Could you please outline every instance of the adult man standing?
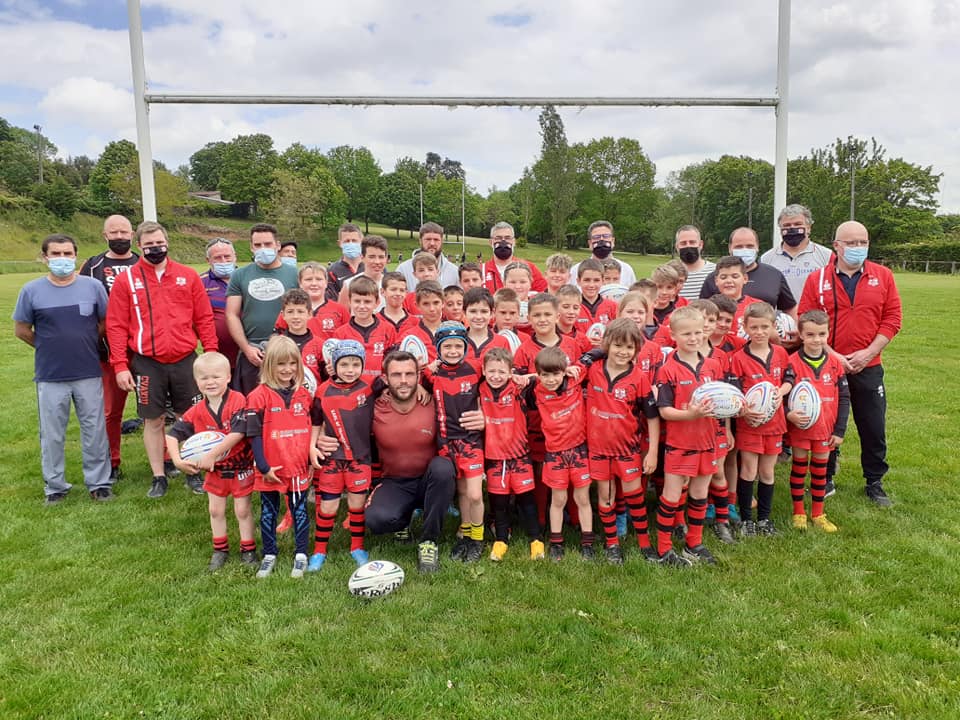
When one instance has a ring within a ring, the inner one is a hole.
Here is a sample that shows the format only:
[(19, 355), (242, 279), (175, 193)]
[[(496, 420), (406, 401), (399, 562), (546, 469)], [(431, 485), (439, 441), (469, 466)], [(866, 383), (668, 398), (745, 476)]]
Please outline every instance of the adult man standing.
[(232, 338), (240, 349), (233, 385), (240, 393), (249, 394), (259, 383), (259, 370), (264, 356), (260, 345), (270, 338), (281, 310), (281, 299), (286, 290), (298, 287), (298, 276), (296, 268), (283, 264), (278, 255), (279, 246), (276, 227), (268, 224), (255, 224), (250, 231), (250, 247), (255, 261), (233, 272), (228, 285), (225, 312), (227, 324)]
[(235, 371), (239, 350), (238, 346), (230, 334), (226, 318), (226, 300), (230, 277), (236, 269), (236, 253), (233, 243), (225, 238), (218, 237), (210, 240), (206, 246), (206, 258), (210, 269), (199, 276), (206, 291), (213, 313), (215, 329), (218, 340), (219, 352), (227, 357), (231, 366), (231, 372)]
[(363, 266), (361, 259), (363, 233), (359, 227), (352, 223), (344, 223), (338, 229), (338, 245), (340, 246), (342, 255), (340, 259), (329, 264), (327, 288), (325, 293), (328, 300), (336, 301), (343, 287), (342, 283), (344, 279), (362, 272)]
[(547, 283), (540, 270), (533, 263), (514, 256), (514, 250), (516, 242), (514, 228), (508, 223), (502, 221), (496, 223), (490, 230), (490, 243), (494, 257), (485, 263), (483, 273), (484, 285), (492, 294), (504, 286), (503, 274), (506, 267), (513, 262), (523, 262), (530, 267), (532, 278), (532, 291), (537, 292), (545, 292), (547, 288)]
[[(459, 278), (458, 267), (447, 259), (442, 251), (444, 228), (435, 222), (426, 222), (420, 227), (419, 236), (420, 252), (429, 252), (437, 258), (438, 266), (438, 275), (437, 280), (442, 287), (459, 284)], [(413, 272), (413, 257), (397, 265), (397, 271), (402, 273), (406, 279), (408, 291), (413, 292), (416, 288), (418, 281)]]
[(136, 239), (142, 256), (138, 263), (120, 277), (111, 292), (106, 325), (111, 361), (120, 390), (137, 392), (137, 414), (144, 419), (143, 439), (153, 478), (148, 497), (160, 498), (167, 492), (167, 479), (164, 473), (164, 422), (168, 400), (175, 414), (180, 415), (192, 405), (197, 392), (192, 370), (198, 339), (206, 352), (218, 349), (211, 307), (198, 274), (189, 267), (168, 259), (169, 244), (165, 228), (157, 222), (146, 221), (137, 226)]
[[(831, 263), (808, 276), (804, 286), (799, 308), (801, 313), (813, 309), (825, 310), (829, 318), (829, 345), (839, 357), (847, 374), (852, 409), (861, 444), (861, 467), (866, 482), (865, 491), (868, 498), (881, 508), (893, 505), (884, 490), (882, 480), (887, 471), (885, 426), (886, 400), (881, 352), (899, 331), (902, 323), (902, 306), (893, 275), (889, 269), (867, 260), (870, 234), (860, 222), (848, 221), (837, 227), (833, 245), (836, 255)], [(835, 467), (834, 457), (829, 467)]]
[[(130, 221), (122, 215), (110, 215), (104, 222), (102, 234), (109, 249), (85, 261), (79, 272), (82, 276), (88, 276), (100, 281), (109, 295), (119, 274), (127, 271), (138, 262), (139, 256), (131, 250), (133, 231)], [(121, 450), (121, 432), (127, 393), (119, 388), (113, 368), (109, 361), (108, 349), (105, 339), (101, 339), (100, 352), (106, 432), (109, 444), (111, 461), (111, 477), (114, 482), (120, 478)]]
[[(588, 242), (593, 258), (601, 261), (610, 258), (615, 259), (621, 268), (620, 284), (629, 287), (636, 282), (635, 272), (631, 266), (624, 262), (612, 257), (612, 252), (616, 242), (612, 224), (604, 220), (592, 222), (587, 231)], [(571, 283), (577, 285), (579, 262), (571, 267)]]
[(791, 204), (784, 207), (777, 216), (781, 239), (779, 246), (766, 251), (760, 258), (761, 262), (776, 268), (783, 274), (795, 298), (801, 296), (807, 276), (828, 264), (832, 254), (830, 249), (811, 241), (812, 215), (807, 207), (799, 204)]
[(680, 259), (687, 271), (687, 278), (679, 295), (689, 300), (700, 298), (701, 289), (706, 279), (712, 276), (716, 268), (716, 264), (702, 257), (703, 243), (699, 229), (693, 225), (684, 225), (679, 228), (675, 235), (675, 248)]
[(16, 336), (35, 349), (35, 380), (37, 387), (42, 472), (44, 480), (45, 504), (52, 505), (62, 501), (72, 487), (65, 479), (65, 438), (72, 400), (80, 426), (84, 482), (94, 500), (105, 501), (113, 498), (109, 447), (105, 431), (102, 378), (98, 351), (107, 309), (107, 294), (101, 283), (75, 273), (77, 243), (69, 235), (55, 234), (44, 238), (41, 249), (49, 274), (28, 283), (21, 289), (13, 315)]

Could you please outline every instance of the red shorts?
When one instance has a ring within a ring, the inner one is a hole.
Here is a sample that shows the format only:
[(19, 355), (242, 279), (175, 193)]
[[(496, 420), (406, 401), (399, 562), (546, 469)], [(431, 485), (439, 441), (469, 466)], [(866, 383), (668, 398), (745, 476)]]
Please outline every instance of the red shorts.
[(692, 450), (665, 446), (664, 473), (693, 478), (707, 475), (711, 476), (719, 469), (715, 449), (703, 450)]
[(591, 479), (588, 463), (586, 445), (582, 444), (572, 449), (555, 452), (547, 451), (545, 456), (542, 475), (542, 482), (551, 489), (563, 490), (569, 487), (578, 488), (590, 485)]
[(482, 448), (475, 443), (458, 439), (451, 439), (441, 448), (439, 455), (450, 459), (455, 467), (458, 480), (483, 476), (484, 460)]
[(745, 428), (740, 428), (736, 440), (737, 449), (741, 451), (751, 452), (760, 455), (779, 455), (782, 449), (782, 442), (783, 438), (782, 434), (763, 434), (751, 432)]
[(623, 482), (632, 482), (642, 477), (643, 458), (639, 451), (631, 454), (614, 456), (594, 454), (590, 454), (588, 465), (592, 480), (599, 482), (607, 482), (614, 477)]
[(522, 494), (534, 490), (534, 481), (532, 465), (528, 457), (523, 457), (504, 460), (485, 460), (485, 467), (488, 493), (496, 495)]
[(830, 444), (830, 438), (816, 440), (804, 437), (798, 437), (792, 434), (789, 437), (790, 446), (797, 449), (806, 450), (815, 454), (827, 454), (831, 451)]
[(333, 459), (325, 462), (323, 466), (317, 473), (314, 481), (316, 490), (321, 493), (326, 493), (338, 495), (344, 491), (355, 493), (363, 493), (369, 489), (371, 482), (371, 469), (369, 465), (365, 465), (353, 460), (339, 459)]
[(230, 471), (223, 471), (230, 477), (225, 477), (220, 471), (206, 472), (202, 489), (212, 495), (219, 497), (232, 497), (237, 498), (249, 496), (254, 491), (254, 476), (253, 467), (248, 470), (236, 472)]

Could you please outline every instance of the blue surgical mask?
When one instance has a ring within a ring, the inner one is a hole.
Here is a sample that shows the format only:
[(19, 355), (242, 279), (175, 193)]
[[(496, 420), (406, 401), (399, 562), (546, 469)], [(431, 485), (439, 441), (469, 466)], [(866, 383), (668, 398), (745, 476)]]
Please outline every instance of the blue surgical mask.
[(76, 258), (56, 257), (48, 259), (48, 267), (50, 271), (55, 277), (62, 278), (66, 278), (74, 273), (76, 266)]
[(361, 244), (357, 242), (344, 242), (341, 247), (342, 253), (343, 256), (348, 259), (358, 259), (361, 255)]
[(297, 259), (287, 256), (282, 256), (280, 259), (282, 264), (286, 266), (290, 266), (296, 268), (297, 266)]
[(756, 261), (757, 253), (757, 249), (747, 248), (740, 248), (732, 250), (732, 255), (743, 260), (745, 266), (749, 267)]
[(213, 263), (212, 267), (214, 275), (223, 279), (229, 278), (232, 274), (236, 267), (235, 263), (231, 262), (226, 262), (222, 263)]
[(845, 247), (843, 251), (843, 257), (845, 262), (852, 267), (859, 267), (864, 263), (868, 256), (868, 247)]
[(260, 248), (254, 252), (254, 260), (258, 265), (265, 266), (271, 265), (275, 262), (277, 255), (277, 250), (274, 248)]

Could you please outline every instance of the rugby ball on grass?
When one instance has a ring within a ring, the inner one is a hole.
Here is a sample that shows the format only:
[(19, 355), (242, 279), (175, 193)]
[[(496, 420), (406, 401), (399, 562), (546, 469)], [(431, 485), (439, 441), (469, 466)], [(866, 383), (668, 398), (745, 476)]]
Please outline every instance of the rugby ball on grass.
[(384, 560), (373, 560), (357, 568), (348, 580), (348, 587), (351, 595), (369, 599), (385, 596), (402, 586), (405, 575), (403, 569), (395, 563)]
[(602, 340), (606, 328), (604, 324), (600, 322), (595, 322), (590, 326), (586, 332), (587, 338), (593, 342), (597, 342)]
[(412, 354), (417, 360), (419, 365), (426, 365), (429, 361), (429, 357), (427, 349), (423, 341), (418, 336), (410, 334), (404, 337), (399, 346), (399, 350)]
[(757, 426), (767, 423), (774, 417), (779, 408), (776, 403), (776, 398), (778, 391), (775, 385), (768, 381), (763, 381), (751, 387), (744, 395), (745, 405), (750, 412), (759, 413), (763, 415), (763, 419)]
[(326, 365), (332, 364), (333, 354), (337, 347), (339, 342), (338, 340), (331, 338), (326, 340), (325, 340), (322, 346), (322, 354), (323, 360)]
[(788, 406), (790, 410), (795, 411), (810, 418), (805, 425), (797, 425), (800, 429), (805, 430), (813, 426), (819, 419), (821, 412), (821, 399), (814, 385), (807, 380), (802, 380), (793, 387), (788, 397)]
[[(215, 431), (203, 431), (192, 436), (183, 442), (180, 451), (181, 458), (187, 462), (194, 462), (211, 449), (222, 442), (226, 437), (223, 433)], [(225, 456), (224, 452), (217, 460), (221, 459)]]
[(741, 391), (729, 383), (718, 381), (712, 381), (703, 384), (695, 389), (691, 398), (696, 403), (701, 403), (709, 399), (713, 404), (712, 417), (723, 419), (737, 416), (744, 406), (745, 399)]
[(505, 329), (498, 332), (498, 334), (506, 339), (510, 347), (511, 352), (515, 354), (521, 345), (521, 341), (518, 335), (513, 330)]
[(608, 284), (602, 286), (599, 291), (599, 293), (603, 298), (612, 300), (614, 302), (619, 302), (622, 297), (629, 291), (629, 288), (620, 284)]

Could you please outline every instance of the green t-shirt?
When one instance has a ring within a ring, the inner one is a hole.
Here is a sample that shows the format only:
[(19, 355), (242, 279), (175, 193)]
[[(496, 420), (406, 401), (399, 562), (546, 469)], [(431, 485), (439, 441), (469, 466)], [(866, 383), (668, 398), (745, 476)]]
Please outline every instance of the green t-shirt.
[(231, 276), (227, 291), (227, 296), (240, 296), (242, 300), (241, 316), (245, 337), (252, 343), (264, 341), (270, 337), (281, 309), (281, 300), (286, 290), (298, 287), (298, 273), (295, 267), (284, 265), (270, 269), (263, 268), (255, 263), (251, 263), (234, 271)]

